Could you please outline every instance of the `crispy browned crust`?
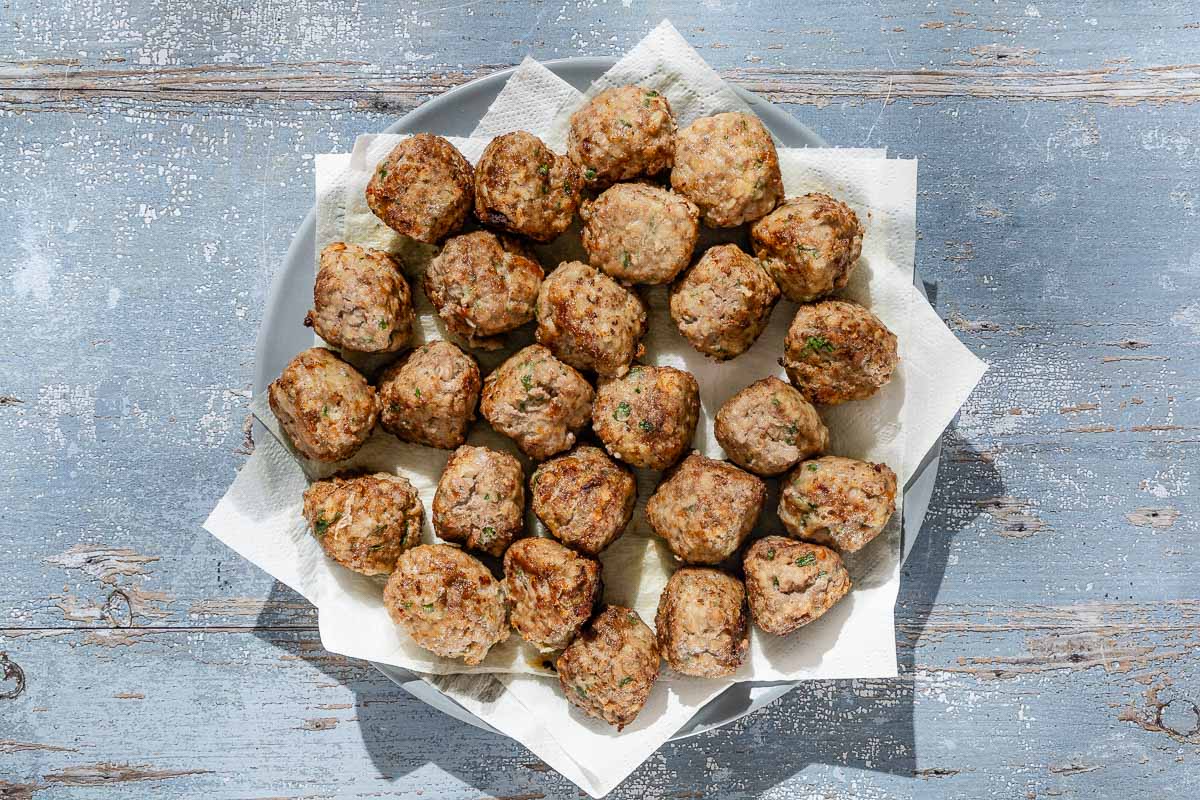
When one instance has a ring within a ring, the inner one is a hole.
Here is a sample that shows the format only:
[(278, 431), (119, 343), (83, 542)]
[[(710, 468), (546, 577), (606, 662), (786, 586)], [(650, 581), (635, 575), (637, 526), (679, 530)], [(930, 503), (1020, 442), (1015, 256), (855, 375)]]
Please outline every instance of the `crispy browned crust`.
[(577, 210), (581, 194), (581, 181), (578, 169), (564, 156), (557, 155), (535, 136), (522, 130), (495, 137), (486, 147), (477, 164), (475, 175), (475, 214), (483, 223), (542, 242), (551, 241), (569, 227)]
[(419, 347), (388, 368), (379, 379), (380, 422), (384, 429), (404, 441), (442, 449), (454, 449), (465, 441), (471, 421), (474, 419), (482, 384), (480, 370), (474, 358), (449, 342), (438, 340)]
[(601, 449), (590, 446), (579, 446), (569, 453), (541, 464), (531, 479), (532, 509), (551, 534), (565, 544), (591, 555), (597, 555), (623, 534), (632, 516), (637, 496), (636, 481), (632, 473), (609, 458)]
[(660, 671), (660, 657), (655, 635), (632, 609), (609, 605), (575, 639), (558, 658), (556, 665), (561, 687), (568, 700), (587, 714), (603, 720), (620, 729), (634, 721), (646, 702)]
[(817, 542), (843, 552), (858, 551), (880, 534), (895, 511), (897, 480), (895, 473), (886, 465), (833, 456), (802, 462), (785, 481), (780, 496), (779, 517), (790, 535), (796, 538)]
[(393, 571), (398, 558), (403, 551), (420, 544), (424, 512), (417, 491), (406, 478), (386, 473), (360, 475), (342, 473), (310, 484), (303, 496), (303, 514), (313, 534), (329, 557), (343, 566), (365, 575), (387, 574)]
[(669, 579), (658, 604), (655, 625), (660, 652), (671, 667), (682, 674), (700, 677), (725, 677), (733, 674), (743, 664), (749, 645), (749, 625), (746, 607), (746, 591), (741, 581), (726, 573), (710, 568), (687, 567), (677, 570)]
[(561, 263), (543, 282), (537, 298), (537, 341), (550, 349), (559, 359), (580, 370), (591, 370), (604, 377), (624, 375), (631, 362), (643, 352), (641, 341), (647, 326), (647, 310), (639, 297), (596, 269), (580, 262)]
[(268, 387), (269, 404), (284, 432), (298, 451), (307, 458), (329, 462), (344, 460), (354, 454), (372, 432), (378, 417), (378, 407), (375, 391), (361, 374), (331, 351), (324, 348), (310, 348), (297, 355)]
[(754, 542), (744, 555), (743, 566), (750, 610), (755, 623), (765, 632), (776, 635), (785, 635), (822, 616), (851, 589), (851, 579), (841, 559), (836, 552), (823, 546), (796, 541), (782, 536), (768, 536)]
[(546, 652), (566, 647), (591, 615), (602, 593), (601, 565), (550, 539), (531, 537), (513, 543), (504, 556), (505, 589), (510, 602), (510, 623), (523, 639)]
[(472, 166), (448, 140), (432, 134), (420, 133), (402, 141), (379, 163), (366, 188), (366, 200), (369, 208), (386, 225), (399, 233), (432, 245), (461, 228), (470, 212), (474, 196), (474, 176)]
[(783, 364), (793, 385), (813, 403), (829, 405), (870, 397), (890, 380), (899, 359), (897, 337), (868, 309), (858, 304), (841, 300), (826, 300), (799, 308), (786, 336)]
[(590, 188), (602, 188), (614, 182), (645, 175), (654, 175), (670, 168), (674, 160), (676, 123), (669, 103), (665, 97), (656, 91), (630, 85), (605, 89), (571, 116), (568, 137), (568, 156), (579, 169)]
[(779, 298), (779, 288), (759, 264), (736, 245), (728, 244), (711, 247), (671, 288), (669, 303), (671, 316), (681, 334), (699, 351), (719, 361), (736, 357), (753, 345), (768, 323), (771, 312)]
[(698, 383), (691, 374), (674, 368), (636, 365), (624, 377), (606, 382), (599, 389), (592, 411), (593, 429), (611, 455), (633, 466), (664, 469), (675, 463), (689, 448), (695, 433), (700, 404)]
[(451, 455), (440, 478), (432, 505), (432, 521), (435, 533), (442, 539), (497, 556), (502, 555), (512, 541), (524, 533), (524, 475), (520, 462), (510, 454), (483, 447), (463, 445)]
[(786, 297), (795, 302), (809, 302), (846, 286), (853, 268), (861, 254), (863, 229), (854, 211), (844, 203), (825, 194), (812, 193), (800, 197), (788, 199), (771, 213), (754, 223), (751, 229), (751, 239), (754, 252)]

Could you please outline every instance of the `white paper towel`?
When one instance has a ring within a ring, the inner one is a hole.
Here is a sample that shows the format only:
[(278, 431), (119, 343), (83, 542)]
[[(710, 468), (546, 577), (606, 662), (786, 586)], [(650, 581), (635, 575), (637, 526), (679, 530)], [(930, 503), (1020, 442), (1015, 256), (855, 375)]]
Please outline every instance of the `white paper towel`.
[[(298, 514), (306, 472), (277, 441), (262, 442), (205, 526), (239, 552), (300, 592), (318, 607), (322, 641), (330, 650), (429, 673), (483, 671), (505, 674), (431, 678), (436, 685), (497, 728), (519, 740), (595, 797), (610, 790), (729, 682), (686, 679), (667, 670), (638, 721), (621, 733), (580, 714), (560, 696), (555, 678), (538, 677), (540, 658), (514, 635), (475, 669), (436, 657), (416, 647), (389, 622), (380, 602), (378, 581), (353, 574), (326, 560)], [(834, 452), (889, 463), (904, 483), (982, 375), (984, 366), (958, 342), (912, 285), (916, 163), (884, 160), (881, 151), (781, 150), (781, 163), (788, 195), (823, 190), (850, 203), (866, 226), (863, 258), (845, 295), (868, 304), (899, 337), (902, 361), (892, 382), (874, 399), (824, 410)], [(789, 637), (768, 637), (754, 630), (750, 658), (735, 680), (877, 677), (896, 674), (892, 614), (899, 580), (898, 513), (889, 532), (849, 561), (855, 590), (821, 619)], [(372, 169), (400, 137), (363, 136), (350, 155), (318, 156), (317, 249), (339, 238), (402, 254), (410, 279), (418, 277), (431, 250), (391, 233), (370, 214), (362, 197)], [(719, 366), (702, 358), (681, 339), (666, 313), (662, 287), (645, 292), (652, 311), (646, 361), (679, 366), (694, 373), (701, 384), (703, 412), (695, 447), (710, 455), (722, 455), (711, 433), (711, 416), (728, 395), (766, 374), (781, 374), (776, 361), (795, 306), (781, 301), (759, 342), (736, 360)], [(743, 103), (666, 22), (662, 24), (588, 91), (631, 82), (666, 93), (683, 125), (704, 114), (745, 108)], [(490, 137), (516, 128), (533, 131), (561, 150), (568, 117), (585, 96), (529, 58), (516, 71), (471, 138), (453, 141), (473, 163)], [(660, 590), (673, 567), (669, 553), (647, 530), (642, 509), (657, 476), (643, 471), (639, 476), (640, 503), (628, 533), (604, 554), (606, 600), (634, 605), (651, 625)], [(377, 432), (352, 463), (404, 473), (418, 486), (427, 509), (447, 454), (401, 443)], [(424, 296), (418, 290), (419, 339), (448, 338)], [(510, 442), (480, 423), (470, 440), (515, 452)], [(254, 411), (271, 427), (278, 427), (260, 397)], [(328, 465), (304, 464), (310, 475), (329, 474)], [(779, 530), (771, 507), (760, 528)], [(552, 247), (539, 252), (548, 268), (556, 255)], [(486, 369), (506, 355), (500, 352), (483, 358)], [(529, 339), (517, 335), (507, 353)], [(493, 692), (498, 678), (508, 691)]]

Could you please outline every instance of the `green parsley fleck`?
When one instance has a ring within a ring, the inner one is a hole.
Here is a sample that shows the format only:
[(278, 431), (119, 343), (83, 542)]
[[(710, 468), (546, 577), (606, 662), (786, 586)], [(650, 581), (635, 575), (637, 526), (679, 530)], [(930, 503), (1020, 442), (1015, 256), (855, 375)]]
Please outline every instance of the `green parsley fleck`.
[(622, 266), (628, 268), (631, 264), (631, 256), (629, 252), (624, 252), (622, 258)]
[(795, 560), (796, 566), (807, 566), (816, 562), (816, 555), (810, 552)]
[(774, 560), (776, 555), (776, 551), (773, 547), (768, 549), (766, 556), (766, 560)]
[(564, 193), (569, 196), (573, 194), (573, 188), (569, 180), (564, 180), (562, 187)]
[(820, 570), (817, 575), (818, 578), (824, 577), (828, 575), (828, 571), (824, 570)]
[(829, 353), (834, 351), (835, 347), (829, 340), (822, 336), (811, 336), (807, 337), (803, 352), (821, 353), (822, 352)]
[(490, 501), (490, 493), (485, 493), (484, 497), (485, 501)]
[(814, 462), (810, 462), (807, 466), (808, 470), (812, 472), (818, 471), (819, 465)]
[(632, 128), (633, 126), (631, 122), (623, 118), (619, 118), (618, 121), (622, 126)]
[(614, 419), (621, 420), (627, 419), (631, 413), (631, 408), (628, 402), (621, 401), (618, 405), (613, 414)]
[(398, 413), (402, 410), (402, 406), (397, 403), (392, 403), (388, 405), (388, 410), (393, 413)]
[(385, 319), (380, 319), (378, 325), (379, 329), (384, 330), (389, 329), (390, 325), (389, 321)]
[(410, 601), (405, 601), (403, 604), (404, 608), (408, 609), (412, 608), (413, 603)]
[(527, 372), (521, 376), (520, 380), (522, 385), (526, 391), (531, 390), (532, 386), (532, 376), (531, 372)]
[(646, 96), (651, 98), (660, 96), (660, 93), (655, 90), (649, 90), (646, 92)]
[(779, 580), (777, 576), (773, 576), (772, 579), (773, 586), (777, 588), (779, 587)]
[(772, 397), (771, 399), (772, 405), (778, 408), (782, 406), (781, 400), (777, 397)]
[(322, 512), (313, 523), (313, 529), (316, 536), (322, 537), (326, 534), (329, 527), (336, 520), (327, 520)]
[(640, 619), (636, 613), (637, 612), (630, 612), (627, 614), (627, 618), (630, 623), (635, 624), (639, 623)]
[(494, 527), (490, 526), (484, 526), (481, 531), (481, 542), (485, 540), (489, 540), (495, 536), (495, 531)]
[(545, 176), (549, 174), (549, 166), (542, 163), (537, 169), (538, 174)]
[(587, 691), (580, 686), (577, 685), (574, 687), (577, 694), (581, 697), (586, 698), (587, 696)]
[(432, 612), (434, 609), (434, 604), (424, 604), (423, 606), (424, 610), (428, 612)]
[(647, 432), (653, 432), (655, 429), (655, 425), (647, 420), (641, 420), (639, 423), (639, 427), (642, 431)]
[(818, 248), (802, 244), (796, 246), (797, 255), (815, 255), (819, 253), (819, 249)]
[(378, 173), (381, 178), (385, 178), (388, 173), (386, 166), (381, 166), (378, 171)]
[(328, 405), (324, 405), (322, 409), (322, 416), (328, 418), (329, 416), (329, 407)]
[(633, 681), (633, 676), (626, 676), (619, 681), (619, 687), (623, 687), (627, 685)]
[(597, 174), (595, 169), (589, 167), (584, 170), (584, 176), (586, 180), (590, 181), (595, 179)]
[(421, 390), (418, 388), (414, 388), (414, 393), (415, 397), (420, 398), (421, 396)]

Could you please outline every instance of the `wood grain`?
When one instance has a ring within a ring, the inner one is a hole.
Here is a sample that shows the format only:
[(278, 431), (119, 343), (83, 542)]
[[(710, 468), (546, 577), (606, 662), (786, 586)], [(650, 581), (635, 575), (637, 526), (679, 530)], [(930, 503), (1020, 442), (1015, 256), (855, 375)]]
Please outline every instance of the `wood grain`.
[(1200, 794), (1200, 648), (1194, 558), (1200, 511), (1194, 466), (1200, 449), (1200, 262), (1199, 16), (1190, 2), (1161, 2), (1132, 14), (1120, 4), (966, 2), (893, 9), (869, 3), (804, 10), (787, 3), (623, 4), (361, 2), (345, 9), (330, 0), (205, 4), (12, 0), (0, 17), (0, 227), (9, 242), (0, 263), (0, 441), (7, 460), (0, 479), (0, 797), (577, 797), (577, 791), (516, 744), (463, 727), (405, 695), (368, 667), (321, 650), (313, 608), (198, 529), (252, 446), (245, 427), (255, 336), (272, 275), (312, 197), (312, 153), (341, 150), (433, 95), (522, 58), (618, 54), (667, 15), (725, 76), (769, 96), (838, 145), (886, 145), (894, 155), (920, 158), (918, 263), (944, 319), (993, 368), (945, 438), (946, 454), (928, 525), (905, 569), (896, 622), (903, 673), (896, 681), (815, 682), (730, 728), (663, 748), (614, 797), (1188, 797)]

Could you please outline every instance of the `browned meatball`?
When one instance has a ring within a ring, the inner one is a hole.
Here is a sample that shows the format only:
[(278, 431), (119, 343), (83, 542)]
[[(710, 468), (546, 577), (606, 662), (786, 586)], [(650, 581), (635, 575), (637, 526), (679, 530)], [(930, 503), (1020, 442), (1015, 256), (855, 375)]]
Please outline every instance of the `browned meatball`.
[(384, 591), (384, 602), (391, 619), (421, 647), (443, 657), (461, 659), (468, 665), (479, 664), (493, 645), (506, 640), (509, 635), (506, 602), (502, 585), (480, 561), (458, 548), (450, 545), (422, 545), (406, 551), (401, 555)]
[(729, 557), (739, 548), (755, 525), (766, 499), (766, 487), (760, 479), (730, 464), (692, 453), (659, 486), (646, 504), (646, 516), (654, 532), (665, 540), (676, 557), (688, 563), (717, 564)]
[(632, 516), (637, 496), (636, 482), (632, 473), (609, 458), (600, 448), (581, 445), (569, 453), (546, 462), (539, 466), (531, 478), (532, 504), (533, 511), (553, 536), (568, 545), (590, 555), (597, 555), (623, 534)]
[(654, 175), (670, 167), (674, 157), (676, 124), (668, 100), (657, 91), (629, 85), (603, 90), (571, 116), (568, 138), (568, 155), (579, 168), (588, 184), (599, 187), (641, 175)]
[(685, 198), (664, 188), (644, 183), (619, 183), (606, 190), (595, 201), (585, 201), (579, 210), (584, 223), (581, 232), (581, 239), (590, 263), (610, 276), (624, 283), (662, 284), (673, 280), (689, 263), (699, 235), (699, 212), (695, 205)]
[(498, 136), (488, 144), (478, 162), (475, 177), (475, 213), (483, 223), (542, 242), (551, 241), (569, 227), (577, 210), (581, 191), (579, 170), (566, 157), (557, 155), (535, 136), (522, 130)]
[(452, 449), (464, 443), (471, 422), (474, 418), (481, 388), (481, 375), (476, 361), (452, 343), (438, 340), (421, 346), (385, 371), (379, 381), (378, 391), (381, 410), (380, 421), (383, 427), (401, 440), (443, 449)]
[(578, 431), (586, 425), (590, 417), (594, 391), (580, 373), (557, 359), (542, 345), (532, 345), (517, 352), (485, 379), (480, 410), (495, 430), (513, 439), (523, 452), (535, 460), (543, 460), (572, 446)]
[(768, 536), (754, 542), (745, 554), (743, 565), (751, 614), (757, 626), (768, 634), (785, 635), (821, 616), (848, 592), (851, 586), (850, 577), (837, 553), (822, 546), (795, 541), (781, 536)]
[(617, 606), (607, 606), (579, 635), (558, 658), (556, 665), (561, 687), (568, 700), (587, 714), (600, 719), (620, 729), (634, 721), (646, 702), (659, 673), (660, 657), (654, 634), (633, 609)]
[(783, 365), (793, 385), (813, 403), (829, 405), (870, 397), (890, 380), (899, 358), (896, 337), (873, 313), (861, 305), (842, 300), (826, 300), (799, 308), (786, 336)]
[(791, 536), (823, 544), (843, 552), (858, 551), (880, 534), (895, 511), (897, 480), (895, 473), (886, 465), (833, 456), (827, 456), (800, 464), (784, 485), (780, 498), (779, 517)]
[(755, 342), (766, 326), (773, 308), (779, 297), (778, 287), (757, 262), (735, 245), (728, 244), (709, 248), (698, 261), (671, 289), (669, 302), (671, 316), (680, 332), (697, 350), (718, 360), (726, 360), (741, 354)]
[(497, 349), (504, 343), (501, 335), (531, 321), (544, 272), (533, 255), (515, 239), (485, 231), (476, 231), (448, 239), (440, 252), (429, 264), (424, 279), (425, 291), (447, 328), (466, 339), (473, 346), (488, 349)]
[(669, 580), (660, 598), (655, 623), (660, 652), (670, 666), (682, 674), (701, 677), (725, 677), (733, 674), (743, 663), (749, 646), (745, 588), (741, 581), (717, 569), (686, 567), (676, 571)]
[(411, 336), (414, 317), (410, 289), (395, 261), (386, 253), (343, 242), (333, 242), (323, 249), (314, 288), (314, 307), (305, 317), (304, 324), (311, 327), (327, 342), (342, 349), (371, 353), (396, 351), (404, 346)]
[(695, 433), (700, 404), (698, 384), (692, 374), (670, 367), (634, 366), (625, 377), (604, 383), (599, 389), (592, 411), (593, 428), (609, 453), (631, 465), (661, 470), (675, 463), (690, 445)]
[(451, 143), (442, 137), (423, 132), (402, 141), (381, 161), (366, 188), (366, 200), (369, 208), (383, 223), (397, 232), (422, 242), (433, 244), (461, 228), (471, 210), (474, 190), (474, 177), (471, 165)]
[(863, 230), (854, 211), (845, 204), (825, 194), (813, 193), (788, 200), (751, 227), (751, 238), (754, 252), (788, 299), (797, 302), (807, 302), (817, 299), (845, 286), (861, 253)]
[(524, 640), (544, 651), (558, 650), (567, 646), (591, 615), (602, 591), (601, 570), (598, 562), (581, 556), (553, 540), (531, 537), (514, 543), (504, 555), (505, 586), (511, 606), (511, 624)]
[(714, 435), (732, 462), (756, 474), (770, 476), (781, 474), (803, 459), (822, 452), (829, 446), (829, 433), (816, 410), (797, 389), (771, 375), (744, 388), (724, 403), (715, 417)]
[(547, 347), (561, 360), (581, 370), (592, 370), (602, 376), (624, 375), (631, 361), (643, 352), (640, 340), (646, 329), (647, 319), (646, 309), (639, 297), (594, 268), (578, 262), (560, 264), (543, 282), (537, 298), (537, 341)]
[(284, 431), (298, 451), (307, 458), (329, 462), (344, 460), (353, 455), (369, 436), (377, 422), (378, 410), (376, 392), (359, 372), (328, 349), (310, 348), (297, 355), (268, 387), (269, 404)]
[(712, 227), (733, 227), (762, 217), (773, 209), (784, 193), (776, 146), (764, 125), (756, 116), (747, 113), (727, 112), (698, 119), (678, 134), (675, 161), (671, 177), (672, 188), (687, 197), (699, 207), (705, 223)]
[(327, 556), (343, 566), (366, 576), (391, 573), (401, 552), (420, 543), (424, 512), (416, 490), (407, 479), (387, 472), (365, 475), (339, 475), (312, 483), (303, 494), (303, 514)]
[(520, 462), (512, 455), (483, 447), (461, 446), (451, 455), (440, 478), (432, 505), (432, 520), (435, 533), (444, 540), (463, 544), (470, 549), (477, 550), (496, 556), (502, 555), (512, 541), (524, 533), (524, 475)]

